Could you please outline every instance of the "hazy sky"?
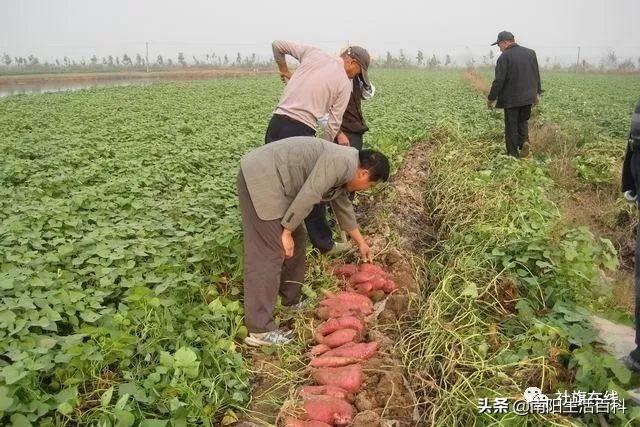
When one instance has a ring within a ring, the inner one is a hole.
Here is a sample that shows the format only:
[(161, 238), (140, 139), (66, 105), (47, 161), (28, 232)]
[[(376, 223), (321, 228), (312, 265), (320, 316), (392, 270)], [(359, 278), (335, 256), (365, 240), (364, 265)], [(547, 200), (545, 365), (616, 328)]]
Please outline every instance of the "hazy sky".
[(13, 56), (33, 54), (46, 59), (67, 55), (78, 59), (82, 57), (144, 53), (146, 40), (150, 43), (150, 59), (155, 60), (158, 54), (174, 56), (181, 50), (188, 57), (214, 52), (234, 56), (236, 52), (270, 55), (270, 41), (279, 37), (317, 45), (334, 52), (349, 41), (367, 47), (373, 54), (382, 55), (388, 50), (396, 54), (401, 48), (413, 57), (419, 48), (427, 55), (450, 53), (457, 56), (488, 53), (498, 31), (505, 29), (512, 31), (521, 43), (537, 50), (541, 63), (547, 57), (575, 58), (578, 46), (582, 46), (582, 57), (599, 57), (609, 49), (614, 49), (619, 57), (640, 57), (640, 0), (537, 0), (508, 2), (475, 0), (430, 2), (414, 0), (368, 1), (325, 0), (314, 2), (286, 0), (272, 1), (134, 0), (0, 0), (0, 50)]

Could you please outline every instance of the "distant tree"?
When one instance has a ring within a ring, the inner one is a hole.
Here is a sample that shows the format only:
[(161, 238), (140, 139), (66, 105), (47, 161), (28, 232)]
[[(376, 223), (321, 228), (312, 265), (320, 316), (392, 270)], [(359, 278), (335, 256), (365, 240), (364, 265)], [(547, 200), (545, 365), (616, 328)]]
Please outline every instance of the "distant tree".
[(194, 62), (194, 63), (196, 66), (200, 65), (200, 62), (194, 54), (192, 57), (192, 58)]
[(487, 55), (483, 55), (482, 58), (482, 62), (484, 66), (488, 66), (489, 64), (489, 57)]
[(5, 53), (2, 60), (3, 62), (6, 66), (10, 66), (12, 63), (12, 59), (9, 55)]
[(394, 64), (394, 59), (392, 55), (388, 50), (386, 53), (385, 66), (388, 67), (392, 67)]
[(60, 67), (60, 63), (59, 59), (56, 59), (55, 62), (56, 63), (56, 67)]
[(422, 66), (424, 61), (424, 55), (422, 51), (420, 49), (417, 53), (416, 59), (418, 66)]
[(94, 66), (96, 66), (98, 62), (98, 59), (96, 55), (94, 53), (90, 59), (91, 64)]
[(167, 65), (169, 66), (173, 66), (173, 60), (170, 58), (168, 58), (167, 61)]
[(141, 67), (145, 65), (144, 62), (144, 61), (140, 53), (137, 53), (136, 56), (136, 65), (137, 67)]
[(81, 61), (80, 62), (80, 63), (82, 67), (86, 67), (86, 59), (83, 57)]
[(210, 56), (208, 53), (205, 55), (206, 61), (207, 64), (210, 63)]
[(226, 66), (229, 64), (229, 59), (227, 54), (224, 55), (224, 59), (223, 63), (225, 67)]
[(634, 62), (630, 59), (632, 58), (629, 58), (624, 61), (618, 65), (618, 70), (623, 71), (632, 71), (636, 69)]
[(126, 53), (122, 55), (122, 60), (121, 62), (123, 66), (132, 66), (133, 64), (131, 59)]
[(116, 56), (115, 58), (116, 66), (119, 67), (120, 65), (120, 58)]
[(235, 63), (236, 65), (240, 65), (242, 62), (242, 58), (240, 53), (238, 51)]
[(178, 57), (178, 63), (184, 67), (187, 65), (187, 64), (185, 60), (183, 52), (179, 52)]
[(441, 63), (439, 59), (436, 57), (435, 52), (427, 62), (427, 66), (432, 69), (437, 68), (440, 64)]
[(107, 65), (111, 67), (115, 66), (114, 65), (114, 57), (111, 55), (109, 55), (107, 61)]
[(250, 64), (251, 66), (255, 66), (257, 62), (257, 55), (254, 53), (251, 54)]
[(445, 61), (444, 65), (447, 66), (448, 66), (452, 63), (450, 54), (446, 54), (445, 57)]
[(210, 56), (211, 64), (215, 64), (215, 61), (216, 55), (213, 51)]
[(494, 59), (495, 55), (493, 50), (490, 50), (489, 53), (489, 58), (490, 64), (493, 64), (494, 63)]
[(65, 57), (64, 55), (63, 60), (65, 67), (67, 67), (71, 66), (71, 62), (69, 58), (66, 55)]
[(606, 53), (604, 57), (601, 61), (601, 66), (605, 68), (615, 68), (617, 65), (618, 59), (616, 54), (615, 51), (611, 50)]
[(161, 66), (164, 65), (164, 61), (162, 55), (159, 54), (157, 58), (157, 59), (156, 63)]
[(398, 61), (401, 67), (405, 67), (409, 65), (409, 61), (404, 52), (402, 48), (401, 50), (400, 48)]

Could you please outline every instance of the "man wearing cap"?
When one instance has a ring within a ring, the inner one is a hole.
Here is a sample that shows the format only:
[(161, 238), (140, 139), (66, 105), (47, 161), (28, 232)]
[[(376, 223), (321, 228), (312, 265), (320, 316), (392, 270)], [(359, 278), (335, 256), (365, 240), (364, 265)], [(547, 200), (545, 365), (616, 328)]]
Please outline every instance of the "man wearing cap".
[(528, 153), (528, 121), (530, 117), (532, 105), (537, 104), (542, 92), (540, 75), (535, 51), (521, 46), (515, 43), (514, 35), (507, 31), (503, 31), (498, 34), (497, 41), (492, 45), (498, 45), (502, 53), (498, 58), (495, 69), (495, 78), (492, 84), (487, 103), (490, 108), (504, 108), (505, 134), (506, 147), (509, 155), (516, 157), (526, 157)]
[[(287, 85), (270, 121), (265, 136), (265, 143), (293, 136), (314, 136), (319, 119), (328, 113), (325, 136), (327, 140), (332, 141), (338, 133), (343, 115), (350, 98), (353, 78), (359, 75), (367, 86), (369, 83), (367, 71), (370, 61), (370, 56), (364, 48), (357, 46), (348, 47), (340, 57), (335, 57), (315, 47), (280, 40), (276, 40), (272, 45), (275, 62), (278, 66), (281, 78)], [(299, 61), (300, 65), (293, 73), (289, 70), (284, 55), (290, 55)]]
[[(351, 95), (352, 79), (357, 77), (363, 81), (365, 85), (370, 86), (367, 72), (371, 57), (364, 48), (357, 46), (350, 46), (338, 57), (326, 53), (315, 47), (280, 40), (272, 42), (274, 58), (279, 70), (282, 81), (286, 83), (286, 87), (270, 121), (265, 136), (265, 143), (295, 136), (315, 136), (318, 121), (327, 115), (324, 136), (327, 140), (331, 141), (338, 136), (343, 116)], [(326, 210), (324, 205), (318, 203), (304, 220), (311, 244), (322, 253), (337, 253), (347, 250), (349, 246), (348, 242), (338, 243), (334, 242), (331, 231), (327, 231), (325, 215)], [(292, 74), (286, 63), (285, 55), (290, 55), (299, 61), (300, 65)], [(350, 145), (346, 138), (338, 138), (340, 145)]]

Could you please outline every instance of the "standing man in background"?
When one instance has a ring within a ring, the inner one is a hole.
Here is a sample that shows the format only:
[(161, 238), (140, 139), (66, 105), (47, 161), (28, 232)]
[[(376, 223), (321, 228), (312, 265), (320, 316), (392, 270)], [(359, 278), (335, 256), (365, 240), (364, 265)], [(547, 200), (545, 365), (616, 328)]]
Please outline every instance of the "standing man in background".
[[(350, 46), (338, 57), (326, 53), (315, 47), (279, 40), (272, 42), (274, 58), (279, 70), (282, 81), (286, 83), (284, 92), (268, 126), (265, 137), (265, 143), (295, 136), (315, 136), (318, 121), (326, 115), (325, 138), (331, 142), (337, 137), (343, 119), (343, 115), (351, 97), (352, 79), (357, 77), (370, 87), (367, 71), (370, 63), (370, 56), (364, 48), (357, 46)], [(326, 223), (326, 206), (319, 204), (311, 210), (305, 222), (310, 242), (319, 252), (336, 254), (350, 249), (347, 242), (337, 244), (333, 239), (331, 230)], [(298, 60), (300, 64), (293, 74), (289, 69), (285, 58), (287, 54)], [(349, 145), (343, 138), (341, 145)]]
[(505, 134), (506, 146), (508, 154), (515, 157), (526, 157), (529, 152), (529, 144), (528, 121), (530, 117), (532, 105), (538, 104), (542, 90), (538, 64), (535, 51), (518, 45), (515, 41), (513, 34), (507, 31), (503, 31), (498, 34), (497, 41), (492, 45), (498, 45), (502, 53), (498, 58), (495, 69), (495, 78), (492, 84), (487, 103), (489, 108), (504, 108)]
[[(636, 105), (635, 110), (632, 116), (631, 125), (623, 167), (622, 176), (622, 191), (627, 201), (638, 206), (638, 194), (640, 194), (640, 98)], [(634, 278), (635, 292), (635, 338), (636, 348), (628, 355), (623, 359), (628, 368), (636, 372), (640, 372), (640, 225), (636, 233), (635, 264), (635, 274)]]

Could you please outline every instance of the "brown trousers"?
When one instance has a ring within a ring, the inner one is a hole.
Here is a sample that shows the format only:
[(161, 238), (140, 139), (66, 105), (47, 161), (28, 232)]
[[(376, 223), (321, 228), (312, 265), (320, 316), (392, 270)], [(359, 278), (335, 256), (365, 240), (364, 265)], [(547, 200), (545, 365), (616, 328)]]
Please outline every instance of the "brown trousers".
[(245, 323), (249, 331), (255, 333), (271, 331), (277, 329), (273, 314), (279, 293), (282, 297), (282, 303), (287, 306), (296, 304), (300, 301), (301, 288), (305, 274), (305, 261), (306, 239), (304, 228), (300, 226), (292, 234), (294, 241), (294, 255), (289, 259), (285, 259), (281, 236), (283, 229), (280, 219), (264, 221), (259, 218), (250, 197), (242, 171), (240, 171), (237, 180), (237, 186), (242, 218), (244, 241), (244, 295)]

